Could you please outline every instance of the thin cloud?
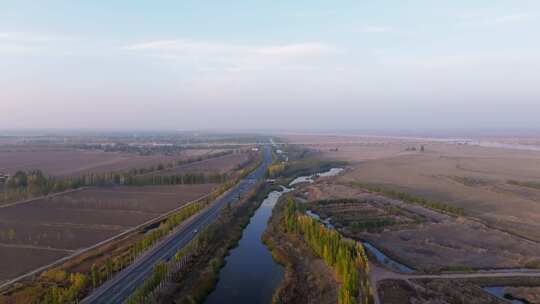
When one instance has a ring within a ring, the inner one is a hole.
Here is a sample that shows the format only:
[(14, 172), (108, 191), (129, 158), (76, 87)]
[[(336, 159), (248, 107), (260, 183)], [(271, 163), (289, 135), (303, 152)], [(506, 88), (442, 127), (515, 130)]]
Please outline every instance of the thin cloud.
[(340, 13), (339, 12), (338, 10), (328, 9), (322, 9), (320, 10), (313, 10), (307, 11), (309, 10), (298, 11), (290, 13), (287, 13), (286, 16), (291, 16), (297, 18), (317, 18), (334, 16)]
[(491, 16), (487, 17), (483, 16), (475, 16), (469, 17), (457, 24), (462, 27), (486, 27), (504, 25), (518, 24), (526, 22), (537, 18), (537, 15), (526, 13), (518, 13), (514, 14), (498, 16)]
[(247, 51), (248, 48), (241, 46), (235, 46), (226, 44), (203, 42), (190, 41), (178, 40), (160, 40), (156, 41), (153, 41), (128, 45), (124, 47), (125, 49), (132, 50), (166, 51), (179, 51), (204, 52), (204, 53), (211, 52), (222, 52), (227, 51), (229, 52), (234, 51), (234, 52)]
[(256, 46), (199, 41), (173, 40), (161, 40), (133, 44), (124, 46), (123, 49), (133, 52), (137, 52), (164, 60), (168, 60), (187, 67), (192, 67), (203, 72), (220, 70), (228, 72), (251, 71), (262, 69), (272, 66), (281, 69), (313, 69), (321, 63), (314, 59), (333, 54), (339, 52), (336, 47), (324, 43), (314, 42), (298, 43), (268, 46)]
[(128, 45), (123, 49), (134, 50), (145, 50), (171, 52), (186, 52), (209, 53), (223, 53), (227, 54), (252, 55), (279, 56), (319, 55), (334, 52), (337, 48), (323, 43), (303, 43), (261, 47), (248, 46), (244, 45), (216, 43), (212, 42), (203, 42), (179, 40), (160, 40)]
[(263, 55), (278, 56), (298, 56), (321, 55), (331, 53), (336, 51), (336, 48), (325, 44), (319, 43), (303, 43), (299, 44), (294, 44), (279, 46), (259, 48), (256, 52)]
[(392, 27), (382, 26), (365, 26), (360, 29), (360, 32), (365, 33), (385, 33), (394, 32), (394, 30)]

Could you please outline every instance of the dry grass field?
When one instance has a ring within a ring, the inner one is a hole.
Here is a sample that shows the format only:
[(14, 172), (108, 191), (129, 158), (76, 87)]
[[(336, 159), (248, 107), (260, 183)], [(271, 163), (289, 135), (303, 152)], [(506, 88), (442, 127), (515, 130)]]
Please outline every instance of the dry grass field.
[(104, 240), (166, 212), (205, 195), (212, 191), (216, 184), (203, 184), (197, 185), (94, 188), (81, 190), (7, 207), (0, 208), (0, 282), (52, 262), (79, 249), (87, 247)]
[[(355, 198), (358, 203), (343, 203), (311, 207), (324, 217), (329, 216), (342, 232), (351, 237), (369, 241), (388, 255), (417, 270), (430, 272), (450, 269), (539, 268), (540, 262), (540, 189), (534, 187), (540, 180), (540, 152), (531, 150), (487, 147), (450, 141), (398, 138), (318, 136), (292, 136), (288, 141), (301, 143), (319, 152), (317, 157), (329, 159), (346, 160), (350, 163), (346, 171), (334, 178), (323, 179), (302, 188), (300, 195), (307, 201), (326, 199)], [(463, 208), (465, 217), (453, 217), (419, 206), (365, 191), (365, 184), (392, 190), (404, 192), (438, 202)], [(374, 223), (376, 229), (365, 229)], [(519, 185), (512, 181), (527, 183)]]
[[(304, 138), (294, 135), (288, 140), (304, 142), (313, 141), (308, 146), (321, 152), (322, 158), (330, 158), (350, 161), (352, 169), (337, 179), (340, 183), (359, 182), (377, 185), (390, 189), (398, 190), (463, 208), (467, 215), (479, 218), (491, 225), (533, 240), (540, 241), (540, 189), (518, 186), (507, 181), (511, 180), (533, 182), (540, 182), (540, 152), (511, 149), (493, 148), (430, 140), (364, 137), (331, 137), (325, 136)], [(412, 146), (417, 147), (417, 151), (405, 151)], [(424, 152), (418, 151), (422, 144), (425, 148)]]
[[(324, 179), (303, 187), (301, 196), (308, 202), (307, 208), (316, 212), (324, 218), (330, 217), (332, 223), (346, 236), (367, 241), (402, 263), (417, 270), (431, 272), (457, 268), (480, 269), (540, 267), (540, 244), (494, 229), (470, 219), (445, 215), (423, 207), (388, 198), (378, 194), (370, 193), (360, 188), (338, 183), (331, 179)], [(330, 203), (314, 203), (324, 199), (331, 199)], [(343, 198), (355, 198), (349, 202)]]

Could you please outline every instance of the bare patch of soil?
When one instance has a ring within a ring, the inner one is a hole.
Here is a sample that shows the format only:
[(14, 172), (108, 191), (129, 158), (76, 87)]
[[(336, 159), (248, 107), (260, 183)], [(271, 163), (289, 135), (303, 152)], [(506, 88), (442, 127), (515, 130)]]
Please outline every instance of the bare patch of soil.
[[(68, 254), (59, 250), (75, 250), (88, 247), (111, 237), (191, 201), (210, 193), (217, 186), (214, 184), (193, 185), (128, 187), (94, 188), (86, 189), (3, 208), (0, 213), (0, 244), (11, 246), (9, 250), (2, 247), (1, 253), (7, 254), (5, 258), (0, 258), (0, 278), (10, 278), (51, 262)], [(48, 248), (44, 250), (29, 249), (29, 247)], [(22, 252), (19, 259), (17, 252)]]

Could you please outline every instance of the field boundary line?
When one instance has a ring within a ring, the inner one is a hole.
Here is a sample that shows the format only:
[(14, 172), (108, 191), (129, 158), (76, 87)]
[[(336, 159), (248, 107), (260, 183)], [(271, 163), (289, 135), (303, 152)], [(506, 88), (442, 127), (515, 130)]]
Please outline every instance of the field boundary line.
[(42, 266), (24, 274), (0, 284), (0, 291), (8, 287), (13, 284), (26, 278), (37, 274), (47, 269), (61, 264), (80, 255), (119, 239), (140, 229), (155, 223), (161, 221), (166, 218), (170, 215), (181, 210), (182, 209), (200, 201), (212, 195), (212, 193), (208, 193), (198, 198), (188, 202), (155, 218), (149, 220), (143, 223), (133, 227), (121, 233), (93, 245), (76, 251), (72, 254), (64, 257), (49, 264)]
[(37, 197), (26, 199), (27, 200), (18, 201), (6, 204), (0, 205), (0, 209), (3, 208), (11, 207), (17, 205), (27, 203), (29, 203), (33, 201), (42, 199), (55, 197), (61, 195), (79, 191), (89, 189), (96, 188), (94, 187), (82, 186), (84, 187), (81, 187), (60, 192), (44, 195)]
[(50, 247), (38, 246), (19, 244), (14, 244), (0, 243), (0, 247), (14, 248), (31, 249), (42, 250), (55, 251), (59, 251), (63, 252), (72, 253), (76, 252), (76, 250), (61, 248)]
[(467, 218), (473, 221), (485, 226), (486, 228), (499, 231), (499, 232), (507, 234), (513, 237), (515, 237), (527, 242), (537, 245), (538, 244), (540, 244), (540, 241), (533, 239), (529, 238), (525, 236), (501, 227), (498, 227), (481, 218), (473, 216), (468, 216)]

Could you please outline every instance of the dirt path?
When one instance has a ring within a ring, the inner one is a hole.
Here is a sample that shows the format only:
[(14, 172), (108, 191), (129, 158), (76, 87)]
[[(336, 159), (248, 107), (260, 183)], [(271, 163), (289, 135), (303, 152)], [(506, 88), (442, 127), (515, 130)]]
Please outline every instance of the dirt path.
[(375, 304), (381, 303), (378, 295), (377, 286), (380, 281), (390, 279), (404, 280), (407, 281), (417, 279), (461, 279), (484, 278), (499, 278), (522, 277), (540, 277), (540, 270), (520, 270), (510, 271), (484, 270), (466, 273), (453, 273), (431, 274), (411, 274), (397, 273), (386, 269), (370, 261), (370, 282), (374, 290), (374, 296)]

